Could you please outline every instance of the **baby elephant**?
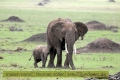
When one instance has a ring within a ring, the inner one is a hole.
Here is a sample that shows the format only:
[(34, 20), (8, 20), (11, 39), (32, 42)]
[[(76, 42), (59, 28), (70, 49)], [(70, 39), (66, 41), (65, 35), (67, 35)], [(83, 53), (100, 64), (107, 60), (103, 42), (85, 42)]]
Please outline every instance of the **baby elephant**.
[(33, 54), (32, 54), (29, 60), (31, 60), (31, 58), (33, 55), (34, 59), (34, 66), (35, 68), (38, 67), (37, 63), (41, 61), (42, 61), (42, 67), (45, 67), (46, 62), (48, 54), (48, 50), (47, 47), (46, 47), (42, 45), (38, 45), (38, 47), (37, 45), (33, 51)]

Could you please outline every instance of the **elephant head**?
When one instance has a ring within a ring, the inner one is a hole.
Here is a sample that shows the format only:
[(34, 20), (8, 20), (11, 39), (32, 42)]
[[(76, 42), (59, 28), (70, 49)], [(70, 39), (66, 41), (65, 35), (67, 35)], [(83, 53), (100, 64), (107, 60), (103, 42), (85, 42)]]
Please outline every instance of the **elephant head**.
[(87, 33), (88, 29), (86, 25), (85, 25), (81, 22), (74, 22), (74, 23), (70, 21), (66, 22), (58, 22), (53, 26), (52, 30), (55, 35), (56, 35), (62, 42), (63, 38), (68, 39), (67, 37), (73, 36), (71, 37), (75, 39), (75, 42), (81, 35), (81, 40), (83, 40), (84, 35)]
[(72, 58), (73, 48), (75, 41), (78, 40), (78, 39), (81, 35), (81, 40), (83, 40), (83, 36), (87, 33), (88, 29), (86, 25), (85, 25), (81, 22), (73, 22), (69, 20), (70, 21), (66, 20), (68, 21), (64, 20), (65, 21), (60, 21), (54, 24), (52, 28), (52, 31), (56, 37), (58, 37), (59, 40), (63, 43), (65, 44), (62, 44), (62, 47), (64, 47), (66, 42), (67, 47), (67, 50), (69, 54), (68, 56), (69, 60), (68, 58), (70, 64), (73, 70), (75, 68), (73, 62)]

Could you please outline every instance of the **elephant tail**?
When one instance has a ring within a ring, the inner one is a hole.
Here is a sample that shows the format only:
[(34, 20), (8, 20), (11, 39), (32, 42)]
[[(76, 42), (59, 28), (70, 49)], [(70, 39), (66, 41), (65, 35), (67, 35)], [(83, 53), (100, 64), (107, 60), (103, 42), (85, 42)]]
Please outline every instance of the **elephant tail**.
[(33, 55), (33, 53), (29, 59), (29, 61), (30, 61)]

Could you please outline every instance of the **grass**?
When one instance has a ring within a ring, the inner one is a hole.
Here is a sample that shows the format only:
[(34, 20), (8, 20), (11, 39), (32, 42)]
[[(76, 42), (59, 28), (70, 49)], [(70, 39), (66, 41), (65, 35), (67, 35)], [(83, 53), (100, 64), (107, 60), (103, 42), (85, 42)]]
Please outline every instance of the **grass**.
[[(0, 52), (0, 56), (4, 57), (2, 58), (4, 59), (0, 59), (0, 80), (38, 80), (38, 78), (2, 78), (2, 72), (5, 70), (9, 70), (30, 71), (39, 71), (43, 70), (48, 71), (52, 70), (53, 71), (60, 70), (64, 71), (65, 70), (71, 70), (69, 69), (61, 69), (51, 68), (53, 69), (45, 68), (44, 69), (38, 68), (34, 68), (33, 65), (33, 58), (31, 61), (27, 61), (32, 53), (32, 51), (36, 45), (41, 44), (46, 45), (46, 43), (42, 43), (40, 42), (38, 43), (26, 42), (23, 43), (19, 42), (35, 34), (40, 33), (46, 32), (47, 26), (49, 22), (60, 17), (63, 18), (70, 18), (73, 22), (78, 21), (85, 23), (92, 20), (96, 20), (104, 23), (109, 26), (114, 25), (120, 27), (120, 5), (120, 1), (118, 0), (114, 3), (111, 3), (104, 0), (90, 0), (92, 1), (86, 0), (63, 0), (65, 1), (57, 0), (53, 0), (49, 3), (44, 6), (40, 6), (36, 5), (41, 1), (37, 0), (15, 0), (9, 1), (11, 0), (4, 0), (6, 1), (1, 1), (0, 10), (0, 20), (2, 20), (6, 19), (11, 16), (17, 16), (22, 19), (26, 21), (25, 23), (7, 22), (0, 22), (0, 50), (2, 49), (9, 50), (14, 50), (20, 47), (24, 48), (31, 51), (23, 52), (17, 52), (10, 54), (10, 52), (6, 52), (2, 53)], [(86, 54), (88, 53), (83, 53), (76, 56), (74, 55), (73, 57), (74, 63), (78, 71), (79, 70), (89, 70), (108, 70), (110, 74), (114, 74), (120, 70), (120, 65), (118, 61), (119, 61), (120, 54), (116, 53), (92, 53)], [(99, 38), (107, 38), (111, 40), (120, 44), (120, 39), (119, 34), (120, 36), (120, 29), (118, 33), (114, 33), (110, 31), (88, 31), (88, 32), (85, 36), (84, 40), (82, 42), (80, 39), (76, 42), (77, 44), (77, 48), (82, 47), (95, 40)], [(19, 32), (15, 31), (13, 32), (9, 31), (9, 26), (21, 27), (23, 30), (23, 32)], [(58, 78), (61, 80), (84, 80), (81, 78), (82, 79), (76, 78)], [(56, 78), (45, 78), (43, 79), (39, 79), (42, 80), (56, 80)], [(65, 53), (63, 53), (63, 62), (64, 64), (65, 57)], [(39, 66), (41, 66), (41, 63), (39, 63)], [(56, 59), (55, 62), (56, 64)]]
[[(103, 70), (107, 71), (106, 70), (110, 72), (108, 73), (115, 74), (113, 73), (118, 72), (120, 66), (118, 60), (119, 62), (119, 56), (118, 56), (119, 54), (103, 53), (92, 53), (88, 54), (86, 53), (82, 53), (84, 54), (80, 54), (76, 56), (74, 54), (73, 58), (75, 65), (77, 69), (77, 71), (99, 71)], [(2, 60), (1, 61), (1, 65), (0, 63), (1, 68), (0, 70), (2, 71), (6, 70), (5, 71), (9, 70), (7, 71), (17, 71), (15, 70), (20, 71), (44, 71), (42, 70), (47, 71), (58, 71), (71, 70), (69, 69), (61, 69), (51, 68), (53, 69), (46, 68), (42, 69), (38, 68), (34, 68), (33, 63), (33, 57), (31, 61), (28, 61), (28, 60), (30, 56), (30, 52), (20, 52), (18, 53), (11, 54), (5, 53), (2, 55), (4, 59)], [(65, 58), (65, 53), (63, 53), (63, 62)], [(39, 68), (41, 65), (41, 63), (38, 63)], [(74, 77), (73, 79), (75, 79)], [(47, 62), (48, 64), (48, 61)]]

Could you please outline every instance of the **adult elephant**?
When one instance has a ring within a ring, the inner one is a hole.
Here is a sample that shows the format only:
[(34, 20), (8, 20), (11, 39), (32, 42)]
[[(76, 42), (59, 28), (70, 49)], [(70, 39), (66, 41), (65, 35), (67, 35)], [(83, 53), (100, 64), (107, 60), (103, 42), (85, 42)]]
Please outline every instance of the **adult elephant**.
[(62, 67), (62, 50), (65, 50), (65, 42), (66, 44), (66, 50), (68, 54), (67, 53), (66, 59), (64, 65), (64, 67), (69, 67), (69, 63), (72, 68), (72, 69), (76, 69), (75, 68), (72, 57), (73, 53), (73, 47), (76, 40), (78, 40), (78, 39), (81, 35), (81, 39), (83, 40), (83, 36), (87, 33), (88, 29), (83, 23), (79, 22), (73, 22), (69, 19), (63, 19), (59, 18), (56, 20), (54, 20), (50, 22), (47, 28), (47, 46), (50, 52), (50, 59), (48, 65), (48, 67), (55, 67), (54, 64), (54, 59), (57, 52), (57, 62), (56, 67)]

